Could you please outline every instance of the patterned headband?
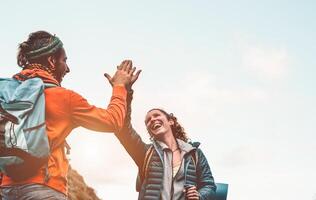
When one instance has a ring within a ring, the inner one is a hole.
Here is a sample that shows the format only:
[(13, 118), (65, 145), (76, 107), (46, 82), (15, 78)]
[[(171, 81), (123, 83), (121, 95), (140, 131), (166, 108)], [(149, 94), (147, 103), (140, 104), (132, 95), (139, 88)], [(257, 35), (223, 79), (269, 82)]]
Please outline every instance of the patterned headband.
[(55, 53), (59, 48), (63, 47), (63, 44), (59, 38), (53, 35), (52, 42), (46, 46), (43, 47), (26, 53), (26, 57), (29, 59), (33, 59), (38, 58), (42, 56), (49, 55)]

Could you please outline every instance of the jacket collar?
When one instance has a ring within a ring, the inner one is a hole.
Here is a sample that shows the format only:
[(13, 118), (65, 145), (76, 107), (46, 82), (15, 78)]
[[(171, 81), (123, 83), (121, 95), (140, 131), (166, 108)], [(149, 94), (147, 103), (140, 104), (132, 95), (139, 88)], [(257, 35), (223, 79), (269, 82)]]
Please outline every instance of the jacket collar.
[[(183, 140), (177, 139), (176, 140), (180, 149), (186, 153), (190, 152), (192, 150), (197, 148), (195, 147), (190, 143), (184, 142)], [(164, 142), (157, 140), (154, 141), (159, 145), (157, 145), (161, 150), (170, 149)]]

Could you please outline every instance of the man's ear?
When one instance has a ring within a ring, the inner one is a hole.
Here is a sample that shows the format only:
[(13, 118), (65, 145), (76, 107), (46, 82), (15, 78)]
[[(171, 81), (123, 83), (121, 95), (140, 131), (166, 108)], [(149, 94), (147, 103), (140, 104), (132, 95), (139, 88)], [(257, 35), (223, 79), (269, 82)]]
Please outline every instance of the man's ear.
[(54, 65), (56, 64), (56, 60), (51, 56), (48, 57), (48, 62), (53, 68), (57, 67)]

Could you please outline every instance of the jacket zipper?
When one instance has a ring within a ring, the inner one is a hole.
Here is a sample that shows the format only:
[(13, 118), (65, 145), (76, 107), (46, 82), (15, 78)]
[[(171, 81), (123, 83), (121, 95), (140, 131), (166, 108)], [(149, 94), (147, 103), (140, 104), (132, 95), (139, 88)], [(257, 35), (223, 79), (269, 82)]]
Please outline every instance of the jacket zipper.
[(173, 152), (171, 152), (171, 164), (172, 178), (171, 187), (170, 196), (170, 200), (174, 199), (173, 198), (174, 186), (173, 188), (174, 183), (173, 170)]

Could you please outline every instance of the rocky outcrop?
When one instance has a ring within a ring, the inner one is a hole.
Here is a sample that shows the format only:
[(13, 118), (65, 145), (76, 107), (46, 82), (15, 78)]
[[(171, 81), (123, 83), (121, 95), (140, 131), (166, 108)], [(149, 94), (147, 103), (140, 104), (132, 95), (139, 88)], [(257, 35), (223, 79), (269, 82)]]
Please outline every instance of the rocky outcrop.
[(68, 199), (71, 200), (100, 200), (100, 198), (98, 198), (93, 188), (87, 186), (82, 176), (75, 170), (71, 168), (70, 169), (68, 175)]

